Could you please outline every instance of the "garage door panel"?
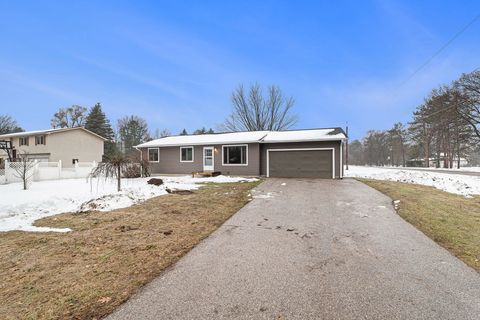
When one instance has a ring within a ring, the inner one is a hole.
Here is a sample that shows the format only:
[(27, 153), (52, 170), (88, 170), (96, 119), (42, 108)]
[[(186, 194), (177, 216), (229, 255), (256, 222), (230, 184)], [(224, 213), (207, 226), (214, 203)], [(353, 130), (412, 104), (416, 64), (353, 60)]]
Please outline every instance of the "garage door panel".
[(269, 177), (289, 177), (312, 178), (332, 178), (332, 168), (333, 164), (332, 159), (332, 150), (303, 150), (281, 151), (276, 151), (270, 150), (269, 155)]

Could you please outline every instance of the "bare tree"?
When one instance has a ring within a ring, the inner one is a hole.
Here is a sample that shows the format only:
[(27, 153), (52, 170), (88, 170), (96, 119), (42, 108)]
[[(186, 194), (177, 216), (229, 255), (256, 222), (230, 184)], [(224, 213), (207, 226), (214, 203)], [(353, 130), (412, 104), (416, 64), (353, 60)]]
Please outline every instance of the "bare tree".
[(154, 133), (152, 137), (152, 139), (157, 139), (170, 136), (172, 135), (170, 131), (167, 129), (165, 129), (161, 130), (157, 128)]
[(231, 114), (225, 121), (220, 128), (225, 131), (248, 131), (269, 130), (276, 131), (288, 129), (297, 123), (297, 116), (291, 114), (291, 110), (294, 105), (294, 100), (292, 97), (286, 98), (278, 86), (269, 86), (267, 96), (263, 97), (262, 89), (259, 84), (255, 84), (249, 88), (248, 96), (242, 84), (233, 92), (232, 97), (233, 110)]
[(23, 184), (23, 190), (27, 190), (30, 184), (33, 177), (34, 172), (34, 168), (36, 164), (33, 160), (29, 159), (27, 152), (17, 155), (17, 160), (9, 165), (14, 168), (14, 176), (22, 180)]
[(102, 176), (106, 179), (113, 178), (117, 180), (117, 191), (121, 191), (121, 183), (122, 173), (130, 167), (131, 161), (125, 157), (122, 153), (118, 152), (111, 155), (105, 162), (99, 163), (97, 167), (90, 172), (89, 178), (93, 178)]
[(468, 74), (464, 74), (453, 84), (454, 88), (458, 89), (459, 93), (461, 96), (461, 105), (458, 110), (463, 119), (464, 119), (468, 122), (477, 138), (480, 139), (480, 71), (478, 69)]
[(349, 164), (354, 165), (365, 165), (364, 154), (364, 147), (360, 140), (354, 140), (349, 143)]
[(399, 166), (401, 164), (404, 168), (406, 165), (406, 131), (402, 123), (395, 123), (392, 129), (388, 130), (387, 135), (388, 133), (388, 138), (390, 145), (390, 149), (391, 153), (390, 158), (391, 164), (395, 166)]
[(56, 112), (51, 120), (51, 124), (53, 128), (70, 128), (82, 126), (85, 124), (87, 108), (77, 105), (73, 105), (68, 108), (61, 108)]
[(364, 160), (367, 165), (386, 166), (389, 162), (390, 151), (388, 137), (388, 133), (385, 131), (381, 131), (369, 130), (367, 134), (363, 141)]
[(0, 134), (6, 134), (11, 133), (20, 132), (24, 131), (12, 117), (8, 115), (0, 115)]
[(148, 125), (145, 119), (141, 118), (142, 117), (131, 115), (133, 116), (126, 116), (118, 120), (118, 132), (120, 140), (123, 146), (124, 153), (128, 154), (132, 152), (136, 152), (133, 147), (146, 141), (150, 140)]

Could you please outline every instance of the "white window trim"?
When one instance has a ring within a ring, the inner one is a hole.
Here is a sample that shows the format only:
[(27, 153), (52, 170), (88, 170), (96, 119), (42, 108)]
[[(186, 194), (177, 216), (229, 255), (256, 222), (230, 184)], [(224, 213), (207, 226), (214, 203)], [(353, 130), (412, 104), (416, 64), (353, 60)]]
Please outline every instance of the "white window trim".
[[(248, 144), (234, 144), (230, 145), (222, 145), (222, 166), (248, 166), (249, 147)], [(244, 164), (229, 164), (225, 163), (224, 152), (225, 147), (241, 147), (245, 146), (246, 148), (246, 163)]]
[[(19, 137), (19, 146), (29, 146), (29, 136), (24, 136), (26, 137)], [(26, 144), (22, 144), (22, 139), (25, 139)]]
[[(184, 146), (180, 147), (180, 162), (185, 162), (189, 163), (194, 162), (194, 147), (192, 146)], [(192, 160), (182, 160), (182, 149), (188, 149), (191, 148), (192, 150)]]
[[(35, 138), (35, 146), (40, 145), (46, 145), (46, 135), (36, 135)], [(43, 143), (37, 143), (37, 138), (41, 139), (39, 138), (41, 138), (42, 141), (43, 139)]]
[(332, 153), (332, 179), (335, 179), (335, 148), (295, 148), (293, 149), (267, 149), (267, 160), (266, 158), (267, 164), (266, 162), (267, 170), (267, 177), (271, 176), (270, 175), (269, 160), (269, 156), (270, 152), (292, 151), (305, 151), (326, 150), (330, 150)]
[[(148, 148), (147, 150), (147, 154), (148, 162), (157, 163), (161, 162), (160, 161), (160, 148)], [(158, 150), (158, 157), (157, 161), (150, 161), (149, 151), (151, 150), (155, 150), (154, 149)]]

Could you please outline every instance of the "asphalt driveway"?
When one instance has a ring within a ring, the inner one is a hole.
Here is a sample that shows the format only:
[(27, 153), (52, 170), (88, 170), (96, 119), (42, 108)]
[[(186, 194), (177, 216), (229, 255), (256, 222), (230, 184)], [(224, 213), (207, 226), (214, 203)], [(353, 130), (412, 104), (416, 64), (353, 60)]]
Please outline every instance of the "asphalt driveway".
[(257, 188), (254, 200), (235, 215), (213, 234), (114, 313), (107, 319), (478, 319), (480, 312), (480, 275), (400, 218), (393, 210), (389, 198), (359, 182), (350, 179), (334, 180), (269, 179)]

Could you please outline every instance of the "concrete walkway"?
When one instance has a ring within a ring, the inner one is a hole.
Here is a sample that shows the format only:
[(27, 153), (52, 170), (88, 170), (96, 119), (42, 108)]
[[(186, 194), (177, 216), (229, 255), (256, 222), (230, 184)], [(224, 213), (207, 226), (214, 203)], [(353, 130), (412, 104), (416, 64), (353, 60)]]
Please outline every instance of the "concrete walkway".
[(480, 312), (480, 275), (400, 218), (391, 207), (391, 200), (380, 193), (354, 180), (322, 180), (270, 179), (257, 188), (256, 198), (198, 246), (114, 313), (107, 319), (394, 319), (478, 319)]

